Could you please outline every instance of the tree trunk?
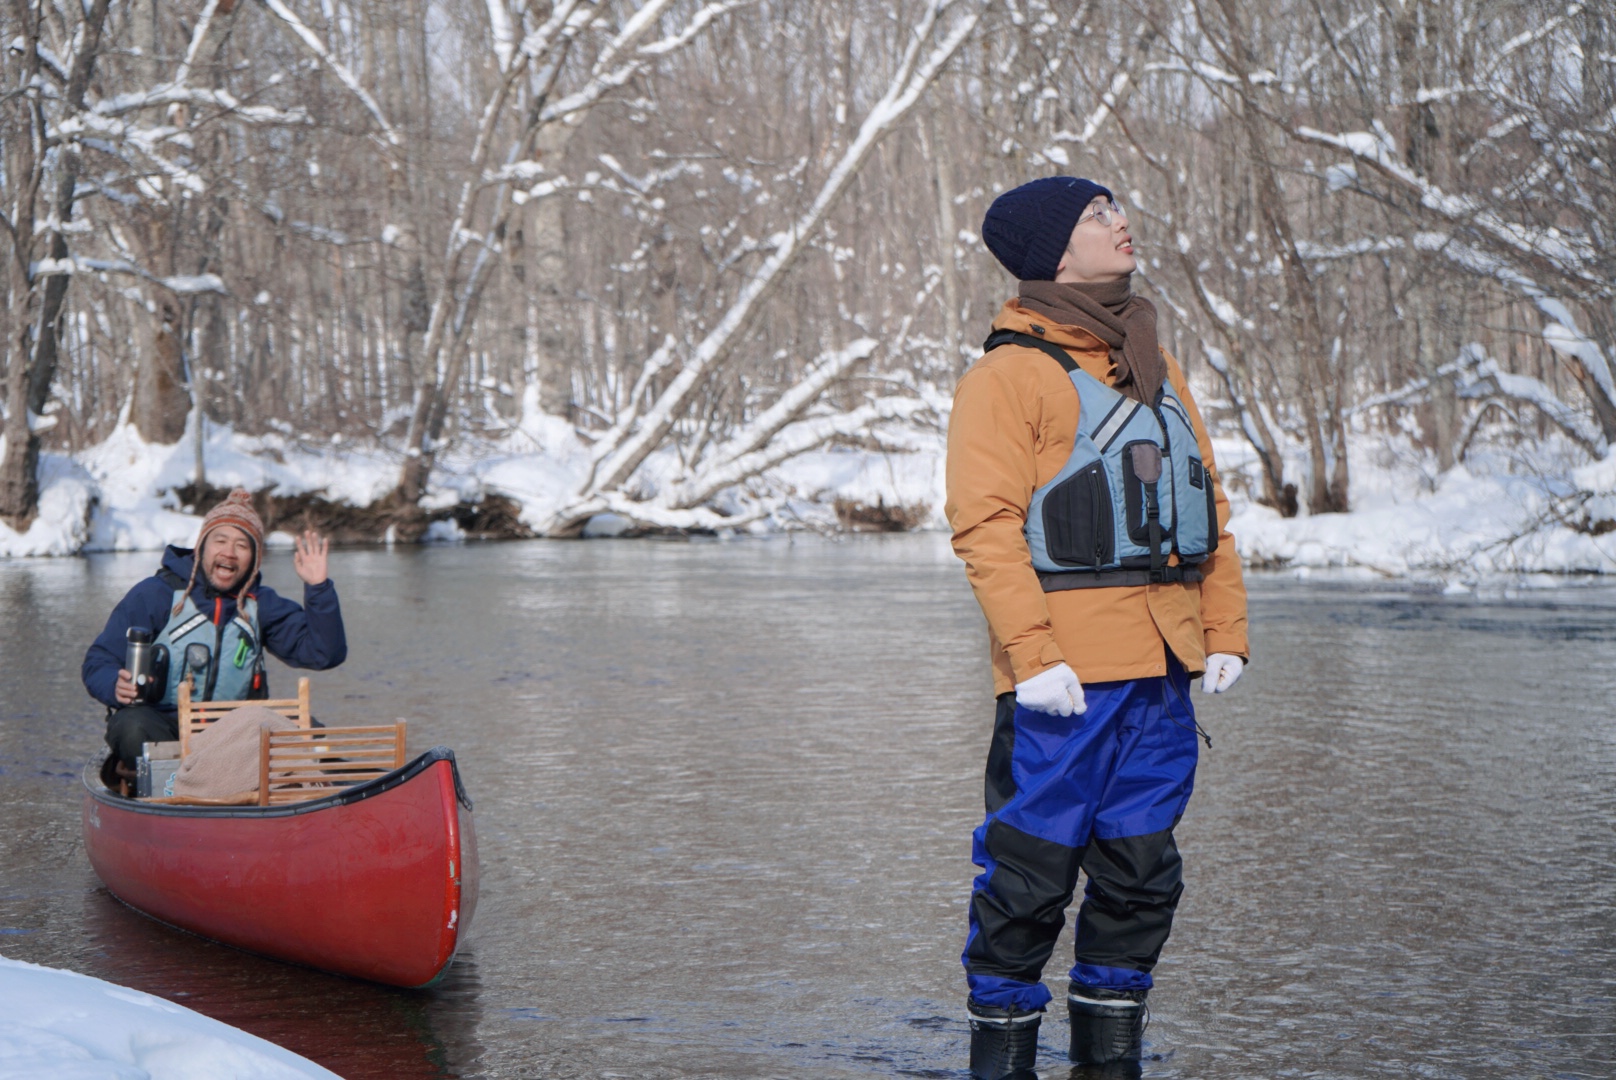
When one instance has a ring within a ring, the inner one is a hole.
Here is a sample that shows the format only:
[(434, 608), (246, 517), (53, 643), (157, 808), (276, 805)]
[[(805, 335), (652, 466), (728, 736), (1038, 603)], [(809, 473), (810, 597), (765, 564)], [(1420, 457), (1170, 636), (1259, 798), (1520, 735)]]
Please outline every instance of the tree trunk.
[(1257, 201), (1265, 230), (1274, 242), (1281, 264), (1287, 304), (1295, 335), (1294, 344), (1300, 355), (1304, 383), (1300, 397), (1308, 439), (1312, 475), (1308, 504), (1311, 513), (1344, 512), (1349, 508), (1348, 491), (1349, 475), (1344, 426), (1341, 422), (1337, 382), (1309, 269), (1300, 256), (1261, 117), (1252, 98), (1250, 73), (1254, 68), (1250, 40), (1236, 17), (1235, 0), (1218, 0), (1233, 37), (1227, 56), (1239, 81), (1236, 91), (1242, 103), (1237, 115), (1246, 138), (1257, 189)]
[(181, 337), (179, 304), (172, 298), (164, 296), (159, 302), (150, 348), (144, 352), (135, 388), (132, 415), (133, 422), (142, 439), (151, 444), (172, 445), (178, 443), (185, 433), (187, 415), (192, 404), (185, 377)]
[[(544, 413), (572, 419), (572, 396), (571, 367), (565, 351), (566, 308), (573, 300), (562, 199), (555, 197), (538, 200), (522, 232), (532, 251), (528, 286), (532, 305), (540, 405)], [(567, 124), (553, 124), (541, 131), (536, 140), (537, 157), (553, 173), (558, 172), (570, 137), (577, 129)]]
[[(11, 347), (5, 457), (0, 463), (0, 514), (20, 530), (30, 524), (37, 513), (39, 493), (37, 473), (40, 446), (37, 434), (29, 426), (29, 415), (43, 411), (55, 373), (70, 275), (57, 274), (41, 278), (28, 276), (32, 256), (34, 201), (43, 185), (49, 160), (35, 161), (29, 152), (30, 175), (9, 177), (7, 183), (28, 187), (28, 206), (11, 208), (17, 218), (28, 217), (26, 230), (13, 221), (18, 249), (12, 252), (13, 298), (28, 297), (23, 307), (31, 322), (37, 317), (38, 338), (33, 338), (26, 323), (7, 344)], [(69, 113), (82, 110), (100, 45), (110, 0), (94, 0), (84, 14), (77, 53), (63, 94)], [(53, 214), (61, 224), (71, 222), (82, 159), (70, 146), (63, 146)], [(52, 230), (49, 252), (53, 260), (67, 260), (70, 251), (60, 226)], [(45, 112), (34, 109), (34, 124), (43, 125)], [(30, 62), (38, 71), (35, 49), (29, 48)], [(29, 46), (37, 41), (38, 27), (34, 25)], [(33, 132), (43, 142), (46, 131)]]
[(964, 369), (974, 361), (962, 348), (960, 287), (954, 254), (958, 231), (954, 215), (954, 189), (946, 156), (942, 151), (937, 136), (937, 118), (935, 109), (928, 112), (928, 148), (934, 166), (937, 201), (938, 254), (942, 277), (946, 354), (952, 368)]
[(28, 425), (28, 370), (21, 347), (26, 341), (25, 332), (8, 342), (11, 361), (8, 369), (4, 459), (0, 463), (0, 513), (17, 532), (24, 532), (30, 526), (37, 512), (39, 494), (37, 474), (40, 441)]
[[(1594, 414), (1608, 445), (1616, 449), (1616, 400), (1612, 400), (1598, 380), (1579, 362), (1568, 365), (1592, 406)], [(1588, 305), (1586, 309), (1589, 328), (1588, 336), (1601, 351), (1611, 365), (1616, 365), (1616, 312), (1608, 308), (1602, 310), (1596, 305)]]

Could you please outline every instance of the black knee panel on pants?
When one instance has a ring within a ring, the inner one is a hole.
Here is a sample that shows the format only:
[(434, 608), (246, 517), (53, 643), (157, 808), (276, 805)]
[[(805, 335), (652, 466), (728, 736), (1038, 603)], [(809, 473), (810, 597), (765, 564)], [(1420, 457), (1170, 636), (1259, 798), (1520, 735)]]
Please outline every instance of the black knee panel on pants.
[(178, 723), (175, 715), (165, 713), (153, 706), (144, 704), (124, 707), (111, 714), (108, 719), (105, 740), (115, 756), (126, 766), (133, 768), (142, 751), (142, 743), (148, 742), (172, 741), (178, 739)]
[(997, 696), (995, 723), (985, 773), (984, 791), (986, 812), (991, 815), (1003, 808), (1017, 792), (1012, 772), (1012, 764), (1015, 742), (1015, 694), (1007, 693)]
[(1093, 839), (1084, 856), (1082, 869), (1089, 878), (1077, 923), (1075, 951), (1077, 962), (1149, 972), (1155, 965), (1170, 933), (1172, 919), (1182, 892), (1182, 862), (1170, 829), (1153, 834), (1109, 840)]
[(967, 967), (972, 973), (997, 975), (1023, 981), (1037, 981), (1064, 925), (1064, 913), (1072, 899), (1083, 854), (1082, 850), (1044, 840), (994, 819), (987, 827), (986, 845), (994, 866), (987, 889), (972, 893), (972, 916), (979, 930), (967, 946)]

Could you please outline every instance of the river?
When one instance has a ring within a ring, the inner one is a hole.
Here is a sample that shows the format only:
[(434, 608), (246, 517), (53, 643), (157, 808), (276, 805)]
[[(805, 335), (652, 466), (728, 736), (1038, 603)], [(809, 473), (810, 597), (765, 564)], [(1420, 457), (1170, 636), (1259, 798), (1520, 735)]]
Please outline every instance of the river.
[[(96, 881), (79, 841), (80, 766), (100, 743), (101, 716), (78, 682), (81, 654), (121, 594), (156, 565), (155, 553), (0, 562), (0, 797), (9, 826), (0, 849), (0, 954), (86, 972), (170, 998), (285, 1045), (348, 1077), (964, 1077), (967, 1044), (959, 956), (991, 710), (983, 622), (944, 537), (913, 536), (702, 543), (544, 542), (336, 551), (331, 560), (349, 628), (349, 662), (314, 678), (315, 713), (329, 724), (409, 718), (412, 748), (453, 746), (475, 803), (484, 873), (476, 927), (444, 983), (429, 992), (394, 991), (261, 960), (163, 927), (121, 906)], [(1146, 1077), (1592, 1078), (1616, 1074), (1616, 588), (1572, 587), (1479, 598), (1262, 576), (1252, 581), (1253, 666), (1231, 694), (1194, 698), (1212, 738), (1180, 836), (1187, 891), (1152, 994)], [(1065, 1078), (1063, 1014), (1046, 1020), (1041, 1073)], [(265, 579), (298, 597), (288, 554), (273, 554)], [(1070, 953), (1069, 930), (1049, 974), (1058, 996)]]

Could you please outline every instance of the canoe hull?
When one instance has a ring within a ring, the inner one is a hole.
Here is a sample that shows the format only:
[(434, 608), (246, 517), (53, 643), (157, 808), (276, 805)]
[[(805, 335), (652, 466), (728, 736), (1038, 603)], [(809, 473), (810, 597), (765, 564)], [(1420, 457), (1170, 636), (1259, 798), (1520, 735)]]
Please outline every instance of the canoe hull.
[(442, 976), (470, 924), (476, 905), (477, 874), (474, 820), (450, 751), (438, 747), (391, 774), (323, 799), (277, 807), (180, 807), (143, 804), (110, 795), (87, 769), (83, 817), (85, 848), (96, 873), (116, 897), (162, 922), (244, 950), (330, 972), (402, 987), (426, 986)]

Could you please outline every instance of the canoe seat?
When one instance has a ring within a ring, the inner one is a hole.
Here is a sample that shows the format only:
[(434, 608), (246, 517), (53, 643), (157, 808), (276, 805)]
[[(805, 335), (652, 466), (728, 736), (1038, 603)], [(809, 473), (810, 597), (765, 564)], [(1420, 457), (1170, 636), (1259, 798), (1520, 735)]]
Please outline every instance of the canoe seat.
[(332, 789), (369, 781), (404, 766), (406, 753), (406, 722), (401, 720), (389, 725), (330, 727), (306, 730), (261, 731), (259, 805), (276, 805), (331, 795)]
[(298, 681), (297, 698), (273, 700), (196, 702), (191, 699), (192, 684), (190, 679), (181, 680), (178, 689), (178, 722), (181, 759), (187, 755), (191, 738), (204, 727), (234, 709), (250, 705), (267, 708), (291, 719), (302, 729), (311, 728), (309, 678), (301, 677)]

